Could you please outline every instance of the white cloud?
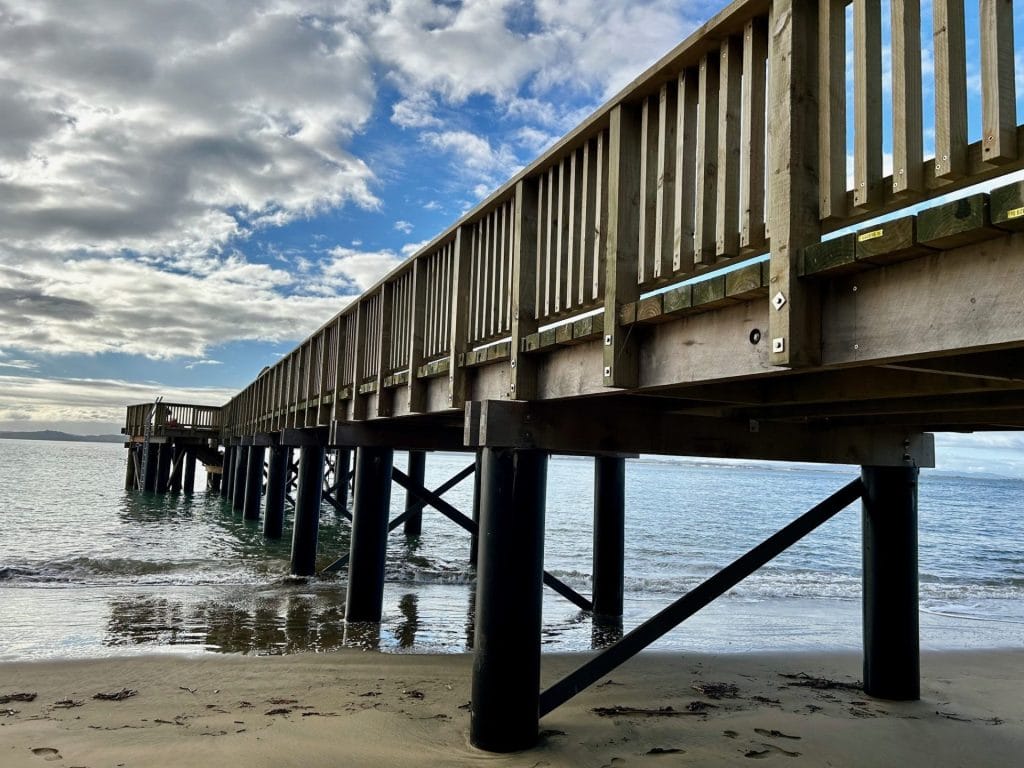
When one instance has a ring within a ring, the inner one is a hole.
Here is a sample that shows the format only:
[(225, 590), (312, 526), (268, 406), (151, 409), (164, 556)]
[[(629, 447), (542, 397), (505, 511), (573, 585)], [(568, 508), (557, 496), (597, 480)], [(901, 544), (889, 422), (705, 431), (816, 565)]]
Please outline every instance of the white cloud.
[(410, 234), (414, 227), (410, 222), (403, 220), (399, 220), (394, 223), (393, 228), (398, 231), (402, 232), (404, 234)]
[(402, 257), (387, 249), (379, 251), (364, 251), (338, 246), (330, 251), (330, 260), (322, 265), (322, 285), (332, 292), (342, 290), (351, 293), (363, 292), (371, 286), (402, 261)]
[(210, 359), (204, 359), (187, 362), (184, 369), (191, 370), (201, 366), (210, 366), (223, 365), (222, 361)]
[(161, 394), (166, 401), (220, 406), (224, 404), (236, 393), (232, 390), (217, 388), (179, 388), (113, 379), (56, 379), (6, 375), (0, 374), (0, 424), (5, 429), (36, 429), (68, 427), (72, 425), (105, 424), (123, 424), (126, 404), (151, 402)]
[(434, 113), (436, 105), (432, 97), (422, 92), (418, 92), (395, 103), (392, 107), (392, 122), (404, 128), (415, 128), (438, 127), (444, 124)]

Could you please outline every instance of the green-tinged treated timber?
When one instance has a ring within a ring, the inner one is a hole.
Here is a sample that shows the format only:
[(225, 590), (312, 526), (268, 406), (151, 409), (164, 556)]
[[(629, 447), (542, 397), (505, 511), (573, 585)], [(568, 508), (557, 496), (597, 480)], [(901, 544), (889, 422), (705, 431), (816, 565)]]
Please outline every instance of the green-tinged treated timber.
[(474, 367), (492, 363), (507, 361), (510, 359), (511, 351), (511, 341), (505, 341), (475, 350), (470, 350), (461, 356), (462, 364), (467, 367)]
[(431, 361), (419, 367), (417, 371), (417, 377), (422, 378), (431, 378), (447, 374), (451, 363), (448, 357), (443, 358)]
[(877, 265), (883, 265), (905, 260), (929, 253), (932, 249), (919, 243), (917, 217), (912, 215), (891, 220), (856, 232), (856, 261)]
[(663, 294), (662, 303), (663, 313), (667, 315), (681, 314), (691, 309), (692, 305), (692, 286), (688, 284), (669, 290)]
[(375, 380), (371, 380), (363, 383), (358, 388), (358, 394), (363, 395), (373, 393), (378, 390), (378, 382)]
[(660, 322), (664, 320), (662, 316), (662, 294), (657, 294), (642, 299), (636, 303), (636, 320), (639, 323), (652, 322)]
[(408, 370), (404, 370), (386, 376), (383, 380), (383, 388), (394, 388), (408, 383)]
[(805, 247), (801, 253), (800, 276), (832, 276), (846, 274), (864, 269), (866, 267), (856, 262), (856, 235), (851, 233), (846, 235), (828, 240)]
[(578, 320), (572, 323), (573, 332), (573, 343), (581, 343), (592, 340), (601, 336), (603, 332), (604, 322), (604, 315), (594, 315)]
[(1024, 229), (1024, 181), (1015, 183), (990, 190), (990, 216), (992, 224), (1006, 230), (1019, 231)]
[(733, 299), (744, 300), (765, 296), (767, 292), (767, 284), (764, 280), (762, 267), (761, 263), (755, 263), (737, 269), (725, 275), (725, 288), (726, 296)]
[(556, 338), (555, 329), (551, 328), (540, 332), (540, 341), (539, 345), (542, 347), (553, 346), (556, 342)]
[(989, 210), (989, 195), (977, 194), (921, 211), (918, 217), (918, 238), (920, 243), (938, 249), (949, 249), (978, 242), (999, 236), (1001, 232), (991, 224)]
[(733, 303), (735, 302), (726, 295), (726, 284), (725, 275), (715, 277), (692, 284), (692, 301), (694, 308), (709, 309)]

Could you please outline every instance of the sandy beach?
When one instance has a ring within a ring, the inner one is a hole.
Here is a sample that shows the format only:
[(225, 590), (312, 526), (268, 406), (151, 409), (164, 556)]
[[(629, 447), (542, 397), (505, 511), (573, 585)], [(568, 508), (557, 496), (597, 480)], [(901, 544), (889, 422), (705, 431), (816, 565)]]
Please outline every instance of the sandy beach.
[[(897, 703), (869, 699), (858, 689), (860, 657), (852, 654), (721, 655), (643, 654), (541, 721), (542, 736), (535, 750), (497, 756), (474, 750), (467, 741), (470, 656), (396, 656), (357, 651), (277, 657), (207, 656), (154, 656), (69, 662), (10, 663), (0, 666), (0, 766), (16, 768), (49, 764), (92, 768), (150, 766), (464, 766), (486, 764), (519, 766), (748, 765), (752, 759), (781, 764), (848, 766), (1020, 766), (1024, 747), (1024, 651), (925, 653), (921, 702)], [(581, 662), (581, 655), (544, 656), (544, 679), (552, 681)]]

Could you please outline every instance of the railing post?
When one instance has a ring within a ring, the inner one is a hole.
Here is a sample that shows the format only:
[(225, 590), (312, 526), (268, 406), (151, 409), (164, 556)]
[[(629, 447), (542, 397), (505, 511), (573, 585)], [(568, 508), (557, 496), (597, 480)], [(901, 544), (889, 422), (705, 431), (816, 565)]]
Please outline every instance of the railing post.
[(468, 334), (469, 306), (468, 298), (470, 285), (471, 243), (468, 226), (457, 227), (452, 268), (451, 295), (449, 370), (448, 374), (449, 384), (448, 404), (450, 408), (461, 409), (465, 406), (467, 388), (466, 368), (460, 364), (460, 358), (466, 351)]
[(819, 241), (821, 233), (818, 192), (818, 0), (773, 0), (770, 25), (770, 87), (768, 131), (769, 187), (768, 226), (771, 244), (770, 283), (769, 355), (772, 365), (799, 367), (818, 364), (821, 353), (820, 300), (816, 287), (800, 282), (798, 276), (800, 250), (806, 246)]
[(864, 690), (869, 695), (891, 700), (916, 700), (920, 695), (917, 498), (919, 470), (915, 467), (862, 467), (862, 494), (863, 572)]
[(470, 739), (478, 748), (494, 752), (510, 752), (533, 747), (538, 737), (544, 515), (546, 486), (547, 454), (539, 451), (484, 447), (483, 453), (483, 475), (480, 548), (477, 585)]
[(508, 398), (525, 400), (535, 397), (536, 364), (533, 359), (523, 354), (522, 339), (537, 330), (536, 307), (537, 231), (537, 202), (538, 186), (536, 178), (524, 178), (517, 183), (515, 191), (514, 233), (512, 259), (510, 368)]
[(220, 488), (220, 496), (226, 499), (230, 497), (231, 484), (233, 480), (234, 454), (233, 446), (225, 445), (222, 460), (222, 474)]
[(628, 329), (620, 325), (620, 308), (639, 299), (638, 262), (640, 187), (640, 154), (641, 112), (635, 105), (619, 104), (612, 108), (609, 120), (608, 223), (604, 311), (604, 361), (603, 382), (605, 386), (629, 388), (638, 384), (638, 366), (637, 345), (630, 339)]

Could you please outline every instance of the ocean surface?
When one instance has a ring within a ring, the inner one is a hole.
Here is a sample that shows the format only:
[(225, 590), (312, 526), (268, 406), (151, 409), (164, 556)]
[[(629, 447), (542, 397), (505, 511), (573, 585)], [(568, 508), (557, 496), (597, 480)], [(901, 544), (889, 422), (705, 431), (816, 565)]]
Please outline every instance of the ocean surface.
[[(245, 522), (217, 494), (207, 494), (201, 468), (195, 495), (152, 495), (123, 491), (125, 450), (116, 444), (0, 440), (0, 660), (95, 657), (157, 651), (275, 654), (353, 646), (392, 652), (462, 653), (472, 647), (474, 574), (468, 565), (469, 536), (428, 508), (420, 540), (409, 541), (397, 530), (390, 539), (383, 622), (379, 625), (345, 625), (345, 574), (302, 581), (289, 580), (290, 511), (282, 541), (264, 541), (259, 523)], [(856, 476), (857, 467), (735, 465), (643, 458), (627, 461), (626, 599), (624, 629), (632, 628)], [(1024, 482), (924, 472), (920, 488), (921, 645), (927, 649), (1024, 647)], [(724, 652), (859, 649), (861, 645), (860, 504), (848, 509), (658, 642), (662, 650)], [(592, 521), (592, 460), (556, 457), (549, 463), (545, 568), (589, 595)], [(608, 634), (594, 628), (589, 617), (549, 590), (545, 592), (543, 637), (546, 650), (586, 650), (608, 641)], [(319, 561), (321, 568), (348, 550), (348, 523), (325, 504), (320, 520)], [(436, 487), (471, 461), (469, 455), (427, 454), (427, 486)], [(445, 496), (458, 509), (471, 512), (471, 477)], [(393, 516), (403, 509), (404, 493), (396, 487), (392, 497)], [(404, 468), (405, 454), (396, 454), (396, 466)]]

